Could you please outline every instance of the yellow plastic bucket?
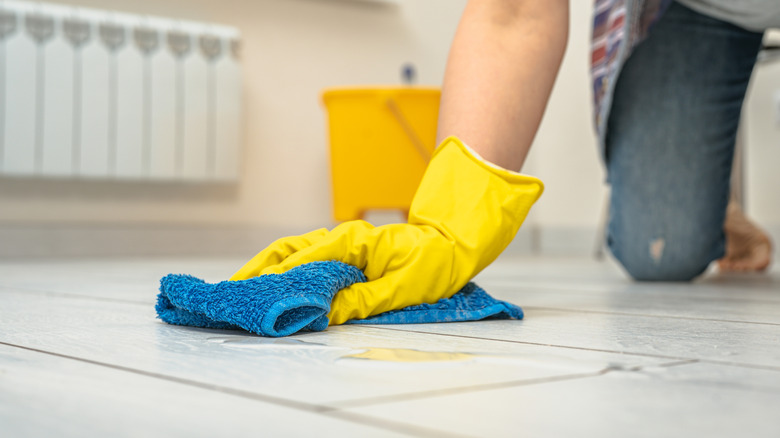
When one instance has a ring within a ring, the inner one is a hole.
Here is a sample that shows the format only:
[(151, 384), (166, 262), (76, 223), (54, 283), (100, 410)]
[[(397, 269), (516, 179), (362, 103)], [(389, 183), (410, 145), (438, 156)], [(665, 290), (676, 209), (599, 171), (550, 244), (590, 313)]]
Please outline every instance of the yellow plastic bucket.
[(393, 88), (349, 88), (324, 90), (322, 97), (328, 116), (334, 217), (338, 222), (362, 218), (367, 210), (382, 209), (395, 209), (407, 212), (431, 155), (435, 148), (440, 92), (438, 88), (397, 87)]

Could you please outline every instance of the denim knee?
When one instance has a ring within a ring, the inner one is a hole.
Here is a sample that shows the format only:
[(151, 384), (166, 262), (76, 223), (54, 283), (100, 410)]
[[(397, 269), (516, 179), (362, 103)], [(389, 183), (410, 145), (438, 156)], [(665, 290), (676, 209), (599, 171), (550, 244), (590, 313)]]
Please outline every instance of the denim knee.
[(609, 247), (613, 255), (626, 271), (634, 280), (645, 281), (688, 282), (704, 273), (708, 266), (715, 258), (712, 250), (706, 250), (700, 245), (693, 244), (692, 240), (685, 239), (681, 242), (671, 242), (662, 237), (655, 237), (647, 239), (643, 242), (617, 238), (610, 235), (609, 242)]
[(605, 137), (605, 155), (609, 182), (612, 188), (610, 203), (609, 245), (613, 254), (634, 279), (650, 281), (689, 281), (703, 273), (711, 262), (723, 256), (725, 244), (723, 225), (730, 188), (729, 184), (734, 146), (744, 97), (763, 36), (702, 15), (674, 2), (642, 43), (638, 45), (624, 64), (615, 84)]

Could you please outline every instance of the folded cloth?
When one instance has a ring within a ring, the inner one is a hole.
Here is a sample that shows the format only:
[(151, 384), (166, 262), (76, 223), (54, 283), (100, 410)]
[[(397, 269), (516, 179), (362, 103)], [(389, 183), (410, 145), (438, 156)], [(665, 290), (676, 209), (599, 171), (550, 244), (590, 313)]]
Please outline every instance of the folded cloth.
[[(281, 274), (271, 274), (238, 281), (226, 281), (210, 284), (190, 275), (170, 274), (162, 278), (156, 307), (158, 318), (170, 324), (225, 329), (243, 329), (260, 335), (274, 337), (288, 336), (302, 330), (321, 331), (327, 328), (331, 301), (338, 291), (357, 282), (363, 282), (367, 280), (358, 268), (337, 261), (308, 263)], [(469, 283), (451, 298), (439, 300), (436, 304), (423, 304), (385, 313), (361, 320), (347, 321), (352, 324), (395, 324), (470, 321), (491, 317), (497, 319), (522, 319), (523, 313), (519, 307), (493, 298), (475, 284)]]
[(400, 310), (386, 312), (366, 319), (348, 321), (347, 324), (405, 324), (451, 322), (473, 321), (485, 319), (522, 319), (524, 315), (521, 308), (513, 304), (495, 299), (475, 283), (470, 282), (450, 298), (441, 299), (435, 304), (422, 304), (414, 306), (410, 306)]

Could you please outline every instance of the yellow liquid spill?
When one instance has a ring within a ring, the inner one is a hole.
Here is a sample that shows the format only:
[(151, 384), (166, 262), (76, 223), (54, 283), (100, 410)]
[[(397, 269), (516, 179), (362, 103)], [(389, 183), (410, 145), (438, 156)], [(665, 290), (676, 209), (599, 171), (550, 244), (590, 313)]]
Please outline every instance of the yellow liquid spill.
[(417, 363), (422, 362), (464, 361), (473, 359), (476, 355), (464, 353), (442, 352), (432, 352), (407, 349), (393, 349), (373, 348), (362, 352), (342, 357), (344, 358), (359, 359), (392, 362)]

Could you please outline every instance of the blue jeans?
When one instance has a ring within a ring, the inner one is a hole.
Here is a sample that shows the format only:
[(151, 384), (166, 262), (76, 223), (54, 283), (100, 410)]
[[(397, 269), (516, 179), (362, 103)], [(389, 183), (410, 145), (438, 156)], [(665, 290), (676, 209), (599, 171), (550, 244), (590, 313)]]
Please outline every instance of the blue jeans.
[(723, 225), (729, 196), (731, 171), (737, 130), (743, 101), (755, 61), (761, 46), (762, 35), (697, 13), (674, 2), (651, 31), (647, 39), (638, 45), (625, 64), (617, 82), (606, 134), (606, 163), (611, 190), (610, 220), (607, 233), (609, 249), (630, 275), (637, 280), (688, 281), (703, 273), (711, 262), (723, 256), (725, 244)]

